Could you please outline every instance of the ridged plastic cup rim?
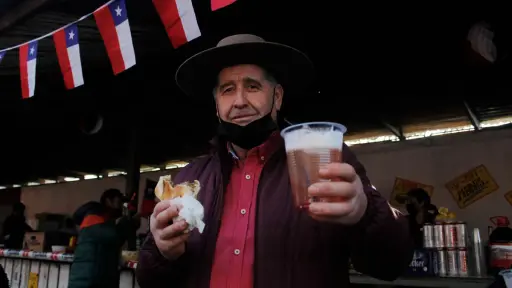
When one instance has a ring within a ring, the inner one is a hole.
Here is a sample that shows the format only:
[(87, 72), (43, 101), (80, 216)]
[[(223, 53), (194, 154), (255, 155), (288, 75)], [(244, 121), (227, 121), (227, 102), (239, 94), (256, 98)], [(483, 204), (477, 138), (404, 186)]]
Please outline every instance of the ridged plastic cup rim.
[(334, 127), (338, 128), (339, 129), (334, 131), (339, 131), (343, 134), (345, 134), (347, 130), (345, 126), (341, 124), (333, 122), (304, 122), (306, 123), (301, 123), (292, 125), (282, 130), (280, 134), (281, 134), (282, 138), (285, 138), (285, 134), (291, 131), (299, 129), (302, 127), (307, 126), (320, 126), (322, 125)]

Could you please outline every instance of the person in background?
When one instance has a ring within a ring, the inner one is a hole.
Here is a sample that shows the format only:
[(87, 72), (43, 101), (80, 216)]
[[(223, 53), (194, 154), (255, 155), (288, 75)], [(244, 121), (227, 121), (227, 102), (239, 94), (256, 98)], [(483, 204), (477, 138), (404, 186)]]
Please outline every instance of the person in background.
[(0, 263), (0, 287), (10, 287), (9, 284), (9, 280), (2, 265)]
[(120, 260), (121, 246), (124, 241), (116, 226), (116, 220), (122, 216), (122, 209), (124, 200), (124, 196), (118, 189), (109, 189), (104, 192), (101, 197), (100, 203), (94, 201), (86, 203), (77, 209), (73, 216), (74, 222), (80, 227), (73, 262), (70, 270), (68, 288), (90, 288), (94, 287), (109, 288), (119, 287), (119, 264)]
[(5, 248), (10, 249), (22, 249), (23, 245), (24, 237), (25, 233), (33, 231), (33, 229), (26, 223), (25, 212), (26, 207), (23, 203), (19, 202), (14, 204), (12, 210), (12, 214), (7, 217), (3, 225), (2, 235), (4, 239)]
[[(137, 251), (137, 230), (139, 229), (141, 222), (141, 218), (139, 214), (134, 207), (127, 205), (125, 215), (119, 219), (116, 226), (119, 234), (121, 238), (127, 241), (122, 245), (129, 251)], [(126, 244), (126, 248), (124, 245)]]
[(423, 248), (423, 226), (427, 223), (434, 223), (436, 218), (438, 214), (438, 210), (436, 206), (431, 203), (431, 198), (425, 190), (421, 188), (416, 188), (411, 190), (407, 193), (406, 208), (408, 213), (409, 229), (413, 237), (414, 243), (416, 248)]

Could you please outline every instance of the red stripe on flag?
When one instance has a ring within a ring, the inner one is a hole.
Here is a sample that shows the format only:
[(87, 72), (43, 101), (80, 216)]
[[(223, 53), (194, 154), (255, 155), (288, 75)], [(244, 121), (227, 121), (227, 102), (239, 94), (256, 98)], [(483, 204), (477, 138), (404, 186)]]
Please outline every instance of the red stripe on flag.
[(124, 71), (125, 67), (123, 57), (121, 53), (119, 41), (115, 25), (114, 20), (108, 6), (106, 6), (94, 12), (94, 16), (100, 33), (103, 39), (108, 55), (110, 59), (114, 74), (116, 75)]
[(219, 9), (223, 8), (232, 4), (237, 1), (235, 0), (211, 0), (211, 7), (212, 11), (215, 11)]
[(74, 83), (73, 76), (66, 43), (66, 34), (63, 28), (54, 34), (53, 37), (56, 49), (58, 60), (60, 67), (61, 71), (63, 75), (65, 86), (68, 89), (74, 89)]
[(28, 54), (28, 43), (21, 46), (20, 45), (19, 52), (19, 56), (20, 74), (22, 93), (22, 98), (24, 99), (29, 98), (29, 93), (28, 72), (27, 66)]
[(153, 0), (153, 3), (164, 25), (165, 29), (172, 44), (175, 49), (184, 44), (188, 42), (179, 13), (177, 5), (175, 0)]

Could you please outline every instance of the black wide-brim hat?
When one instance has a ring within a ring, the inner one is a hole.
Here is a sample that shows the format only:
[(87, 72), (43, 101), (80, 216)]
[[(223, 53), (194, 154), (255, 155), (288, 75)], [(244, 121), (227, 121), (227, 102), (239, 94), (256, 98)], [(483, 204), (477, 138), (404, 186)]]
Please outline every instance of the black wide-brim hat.
[(272, 42), (267, 42), (260, 37), (249, 34), (238, 34), (224, 38), (214, 47), (198, 53), (189, 58), (181, 64), (176, 73), (176, 82), (180, 89), (188, 95), (212, 94), (219, 72), (227, 67), (243, 64), (253, 64), (261, 67), (273, 76), (282, 85), (286, 95), (293, 95), (284, 102), (286, 102), (296, 94), (302, 94), (314, 88), (315, 76), (313, 64), (304, 53), (290, 46)]

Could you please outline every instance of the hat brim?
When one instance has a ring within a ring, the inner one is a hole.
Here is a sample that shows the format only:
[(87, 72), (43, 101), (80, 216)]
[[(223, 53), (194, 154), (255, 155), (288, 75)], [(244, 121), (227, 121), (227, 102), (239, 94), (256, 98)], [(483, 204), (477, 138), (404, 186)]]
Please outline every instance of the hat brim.
[(180, 89), (188, 95), (192, 95), (211, 94), (216, 83), (219, 72), (226, 67), (243, 64), (252, 64), (260, 66), (266, 70), (282, 85), (286, 95), (291, 94), (300, 94), (305, 92), (314, 87), (315, 79), (315, 73), (313, 65), (309, 58), (302, 52), (292, 47), (277, 43), (270, 42), (243, 43), (211, 48), (196, 54), (185, 61), (178, 69), (175, 76), (176, 82)]

